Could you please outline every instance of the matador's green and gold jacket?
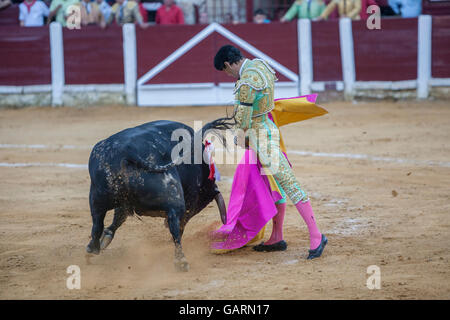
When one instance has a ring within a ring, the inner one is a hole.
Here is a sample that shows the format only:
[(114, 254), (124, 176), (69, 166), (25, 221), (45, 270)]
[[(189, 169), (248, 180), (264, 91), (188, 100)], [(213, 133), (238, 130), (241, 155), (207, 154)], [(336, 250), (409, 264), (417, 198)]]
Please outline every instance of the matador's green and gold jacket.
[(274, 107), (274, 82), (276, 81), (275, 72), (266, 62), (260, 59), (256, 59), (252, 60), (246, 59), (243, 64), (240, 70), (240, 77), (236, 84), (234, 91), (235, 97), (235, 107), (237, 127), (241, 129), (257, 128), (259, 123), (261, 122), (262, 116), (270, 112)]

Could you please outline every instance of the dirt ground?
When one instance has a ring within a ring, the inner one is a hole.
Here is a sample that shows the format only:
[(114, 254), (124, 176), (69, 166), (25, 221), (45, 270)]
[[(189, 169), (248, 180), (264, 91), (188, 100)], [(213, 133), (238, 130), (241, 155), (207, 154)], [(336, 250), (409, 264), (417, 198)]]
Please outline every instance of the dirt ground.
[[(288, 203), (284, 230), (288, 248), (286, 252), (260, 253), (246, 247), (225, 255), (215, 255), (209, 251), (207, 232), (220, 223), (217, 207), (212, 203), (188, 223), (183, 239), (184, 252), (190, 264), (189, 273), (176, 273), (173, 263), (173, 242), (163, 219), (146, 217), (141, 220), (131, 216), (117, 232), (115, 239), (102, 254), (87, 259), (85, 251), (92, 227), (88, 201), (90, 179), (86, 168), (56, 166), (60, 163), (87, 165), (91, 145), (122, 129), (158, 119), (178, 120), (192, 126), (195, 119), (206, 121), (225, 115), (225, 107), (171, 108), (141, 108), (107, 107), (83, 109), (71, 108), (49, 108), (3, 109), (0, 113), (0, 299), (450, 299), (450, 293), (450, 106), (448, 102), (384, 102), (364, 103), (330, 102), (322, 105), (329, 111), (328, 115), (283, 127), (282, 131), (296, 176), (310, 196), (321, 231), (328, 236), (329, 242), (322, 257), (311, 261), (305, 260), (309, 243), (307, 229), (292, 203)], [(218, 183), (227, 203), (235, 165), (219, 165), (223, 180)], [(66, 286), (69, 265), (79, 265), (81, 272), (81, 289), (68, 290)], [(367, 287), (367, 268), (373, 265), (380, 267), (381, 288), (372, 290)], [(7, 166), (18, 163), (36, 164), (23, 167)], [(112, 212), (107, 214), (106, 225), (112, 220)], [(270, 222), (264, 239), (270, 237)]]

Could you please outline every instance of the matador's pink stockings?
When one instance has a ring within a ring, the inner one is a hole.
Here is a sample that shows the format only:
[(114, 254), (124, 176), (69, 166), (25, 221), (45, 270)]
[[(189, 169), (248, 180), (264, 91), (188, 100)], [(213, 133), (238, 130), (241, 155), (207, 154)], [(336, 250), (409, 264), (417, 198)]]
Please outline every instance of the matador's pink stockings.
[(272, 222), (273, 220), (273, 227), (271, 236), (269, 240), (265, 242), (264, 241), (264, 245), (270, 245), (279, 242), (284, 239), (283, 238), (283, 224), (285, 215), (286, 203), (282, 203), (280, 204), (276, 204), (277, 210), (277, 214), (273, 217)]
[(303, 203), (300, 201), (295, 205), (300, 214), (307, 225), (310, 236), (310, 249), (313, 250), (317, 248), (320, 245), (322, 236), (318, 228), (314, 217), (314, 213), (311, 206), (310, 201)]

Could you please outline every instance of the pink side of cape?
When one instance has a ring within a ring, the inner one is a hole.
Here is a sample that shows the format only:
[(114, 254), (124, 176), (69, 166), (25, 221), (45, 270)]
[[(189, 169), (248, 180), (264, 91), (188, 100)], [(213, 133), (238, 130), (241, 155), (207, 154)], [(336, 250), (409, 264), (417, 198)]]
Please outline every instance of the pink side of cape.
[(266, 175), (260, 173), (261, 165), (257, 159), (255, 152), (250, 149), (247, 149), (244, 156), (236, 169), (231, 191), (229, 204), (227, 210), (227, 224), (222, 226), (212, 234), (212, 239), (222, 241), (212, 242), (212, 249), (236, 249), (243, 246), (256, 236), (261, 229), (276, 215), (277, 211), (275, 203), (283, 197), (277, 192), (272, 192)]

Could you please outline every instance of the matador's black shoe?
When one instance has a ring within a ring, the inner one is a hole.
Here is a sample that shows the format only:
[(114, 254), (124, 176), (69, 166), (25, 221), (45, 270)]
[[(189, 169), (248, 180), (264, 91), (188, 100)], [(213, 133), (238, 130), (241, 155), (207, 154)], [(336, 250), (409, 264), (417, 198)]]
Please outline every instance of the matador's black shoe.
[(260, 244), (253, 247), (254, 250), (257, 251), (262, 252), (285, 251), (287, 248), (287, 243), (283, 240), (282, 240), (278, 242), (270, 245), (264, 245), (264, 242), (260, 243)]
[(320, 245), (315, 249), (313, 250), (309, 250), (309, 254), (307, 258), (308, 260), (320, 257), (328, 241), (328, 240), (325, 235), (322, 234), (322, 237)]

